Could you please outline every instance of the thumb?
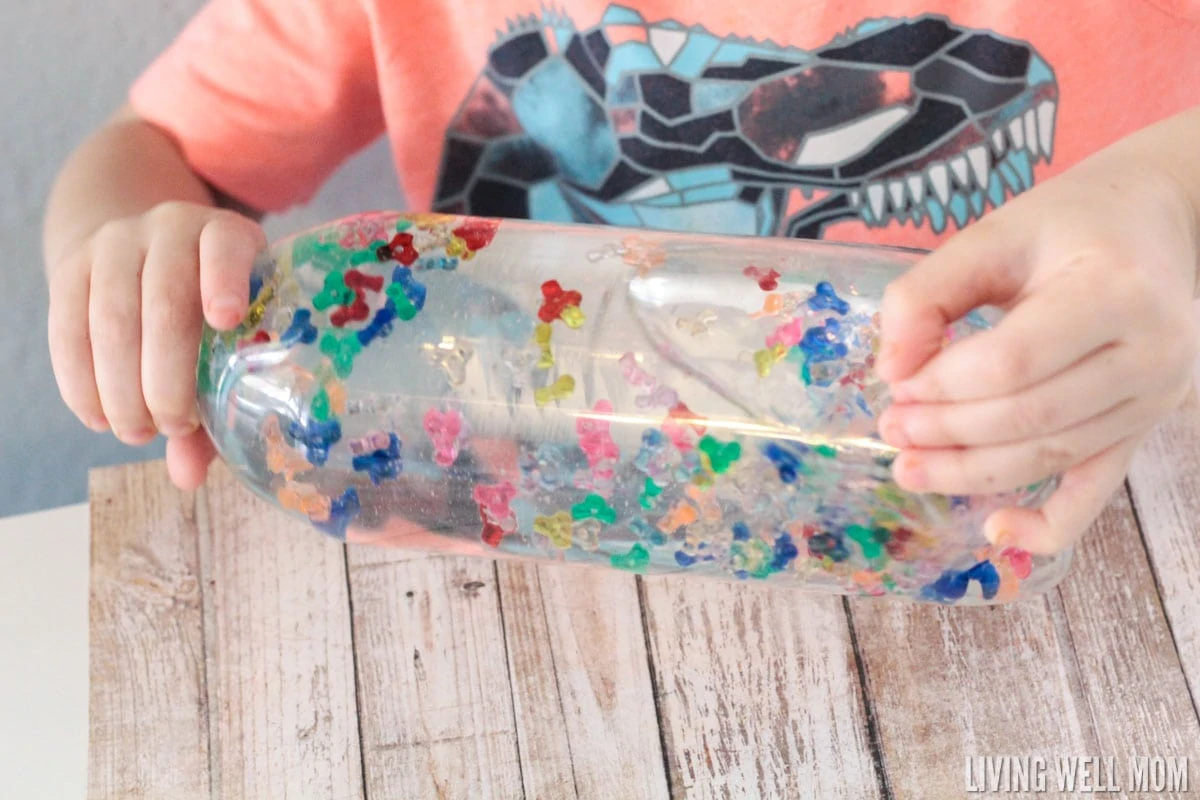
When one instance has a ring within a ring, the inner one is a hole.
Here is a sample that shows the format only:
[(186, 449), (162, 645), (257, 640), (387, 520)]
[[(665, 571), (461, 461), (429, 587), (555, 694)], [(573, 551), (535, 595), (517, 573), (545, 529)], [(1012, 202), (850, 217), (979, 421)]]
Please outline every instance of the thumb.
[(1007, 225), (993, 217), (983, 219), (955, 236), (889, 285), (885, 292), (881, 307), (881, 350), (875, 369), (882, 380), (891, 383), (911, 377), (942, 348), (946, 326), (983, 305), (1005, 305), (1018, 296), (1028, 276), (1032, 243), (1018, 232), (1023, 227)]
[(208, 467), (216, 456), (216, 451), (206, 431), (202, 429), (198, 429), (187, 435), (169, 438), (167, 442), (166, 457), (168, 472), (173, 483), (180, 489), (186, 491), (194, 490), (204, 483)]
[(202, 305), (206, 320), (215, 328), (222, 330), (233, 328), (241, 322), (249, 305), (249, 279), (257, 254), (267, 246), (265, 234), (257, 223), (235, 212), (222, 210), (217, 212), (203, 225), (199, 237), (200, 284)]

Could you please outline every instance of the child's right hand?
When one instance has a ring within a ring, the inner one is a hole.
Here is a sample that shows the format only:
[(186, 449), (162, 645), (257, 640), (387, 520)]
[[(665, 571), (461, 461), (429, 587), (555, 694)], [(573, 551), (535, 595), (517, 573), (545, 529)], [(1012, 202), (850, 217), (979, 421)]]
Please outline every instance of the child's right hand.
[(160, 432), (168, 437), (167, 460), (172, 480), (183, 489), (200, 485), (215, 451), (199, 423), (195, 392), (195, 373), (203, 320), (224, 331), (240, 323), (249, 305), (249, 275), (256, 255), (267, 243), (260, 225), (235, 212), (189, 203), (162, 203), (143, 214), (109, 221), (50, 268), (49, 345), (56, 380), (66, 404), (91, 430), (110, 430), (125, 444), (143, 445)]

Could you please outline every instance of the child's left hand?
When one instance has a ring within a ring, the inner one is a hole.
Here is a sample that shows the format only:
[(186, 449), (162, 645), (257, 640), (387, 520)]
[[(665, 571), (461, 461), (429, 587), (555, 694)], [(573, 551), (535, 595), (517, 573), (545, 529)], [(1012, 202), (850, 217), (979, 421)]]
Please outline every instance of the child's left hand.
[[(989, 540), (1039, 553), (1057, 553), (1086, 531), (1126, 475), (1134, 451), (1151, 427), (1185, 398), (1198, 349), (1191, 303), (1197, 284), (1196, 212), (1173, 179), (1116, 152), (1103, 152), (1018, 198), (967, 228), (889, 287), (883, 302), (879, 375), (890, 383), (895, 404), (879, 420), (883, 439), (902, 450), (893, 467), (899, 485), (913, 491), (963, 494), (1008, 491), (1062, 473), (1061, 485), (1041, 510), (1008, 509), (994, 513), (984, 528)], [(984, 304), (1002, 308), (1008, 313), (998, 326), (941, 350), (945, 325)]]

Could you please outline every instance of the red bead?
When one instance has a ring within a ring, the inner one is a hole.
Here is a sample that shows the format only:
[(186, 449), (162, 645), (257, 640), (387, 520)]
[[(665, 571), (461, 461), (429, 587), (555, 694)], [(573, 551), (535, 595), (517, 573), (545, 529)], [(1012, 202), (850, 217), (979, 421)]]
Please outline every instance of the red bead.
[(549, 280), (542, 284), (541, 289), (544, 299), (537, 315), (542, 322), (549, 323), (560, 317), (564, 308), (568, 306), (579, 306), (582, 302), (582, 294), (576, 290), (564, 291), (559, 283), (555, 280)]
[(368, 275), (354, 269), (346, 271), (343, 277), (344, 282), (347, 287), (354, 290), (366, 289), (377, 292), (383, 290), (384, 278), (380, 275)]
[(505, 533), (501, 526), (491, 521), (481, 507), (480, 514), (483, 525), (482, 532), (482, 539), (485, 544), (494, 547), (499, 547)]
[(342, 327), (351, 321), (359, 321), (366, 320), (369, 315), (369, 308), (360, 290), (355, 290), (355, 301), (349, 306), (340, 307), (330, 314), (330, 323), (337, 327)]
[(413, 245), (413, 236), (408, 233), (397, 233), (388, 246), (393, 258), (405, 266), (411, 266), (417, 259), (419, 255)]
[(479, 251), (490, 244), (499, 226), (499, 220), (473, 219), (465, 222), (453, 230), (454, 235), (462, 239), (470, 251)]

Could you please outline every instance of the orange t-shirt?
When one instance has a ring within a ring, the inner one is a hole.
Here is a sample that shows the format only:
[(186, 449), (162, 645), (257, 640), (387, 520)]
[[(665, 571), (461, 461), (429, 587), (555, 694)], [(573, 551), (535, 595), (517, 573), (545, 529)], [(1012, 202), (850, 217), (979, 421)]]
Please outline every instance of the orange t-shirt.
[(738, 3), (697, 0), (570, 0), (553, 8), (533, 0), (213, 0), (134, 85), (130, 100), (140, 114), (176, 136), (195, 171), (221, 190), (253, 207), (272, 212), (308, 199), (342, 161), (386, 131), (410, 206), (474, 214), (743, 234), (808, 236), (924, 247), (1087, 155), (1147, 125), (1200, 103), (1200, 0), (1093, 0), (1085, 4), (1036, 0)]

